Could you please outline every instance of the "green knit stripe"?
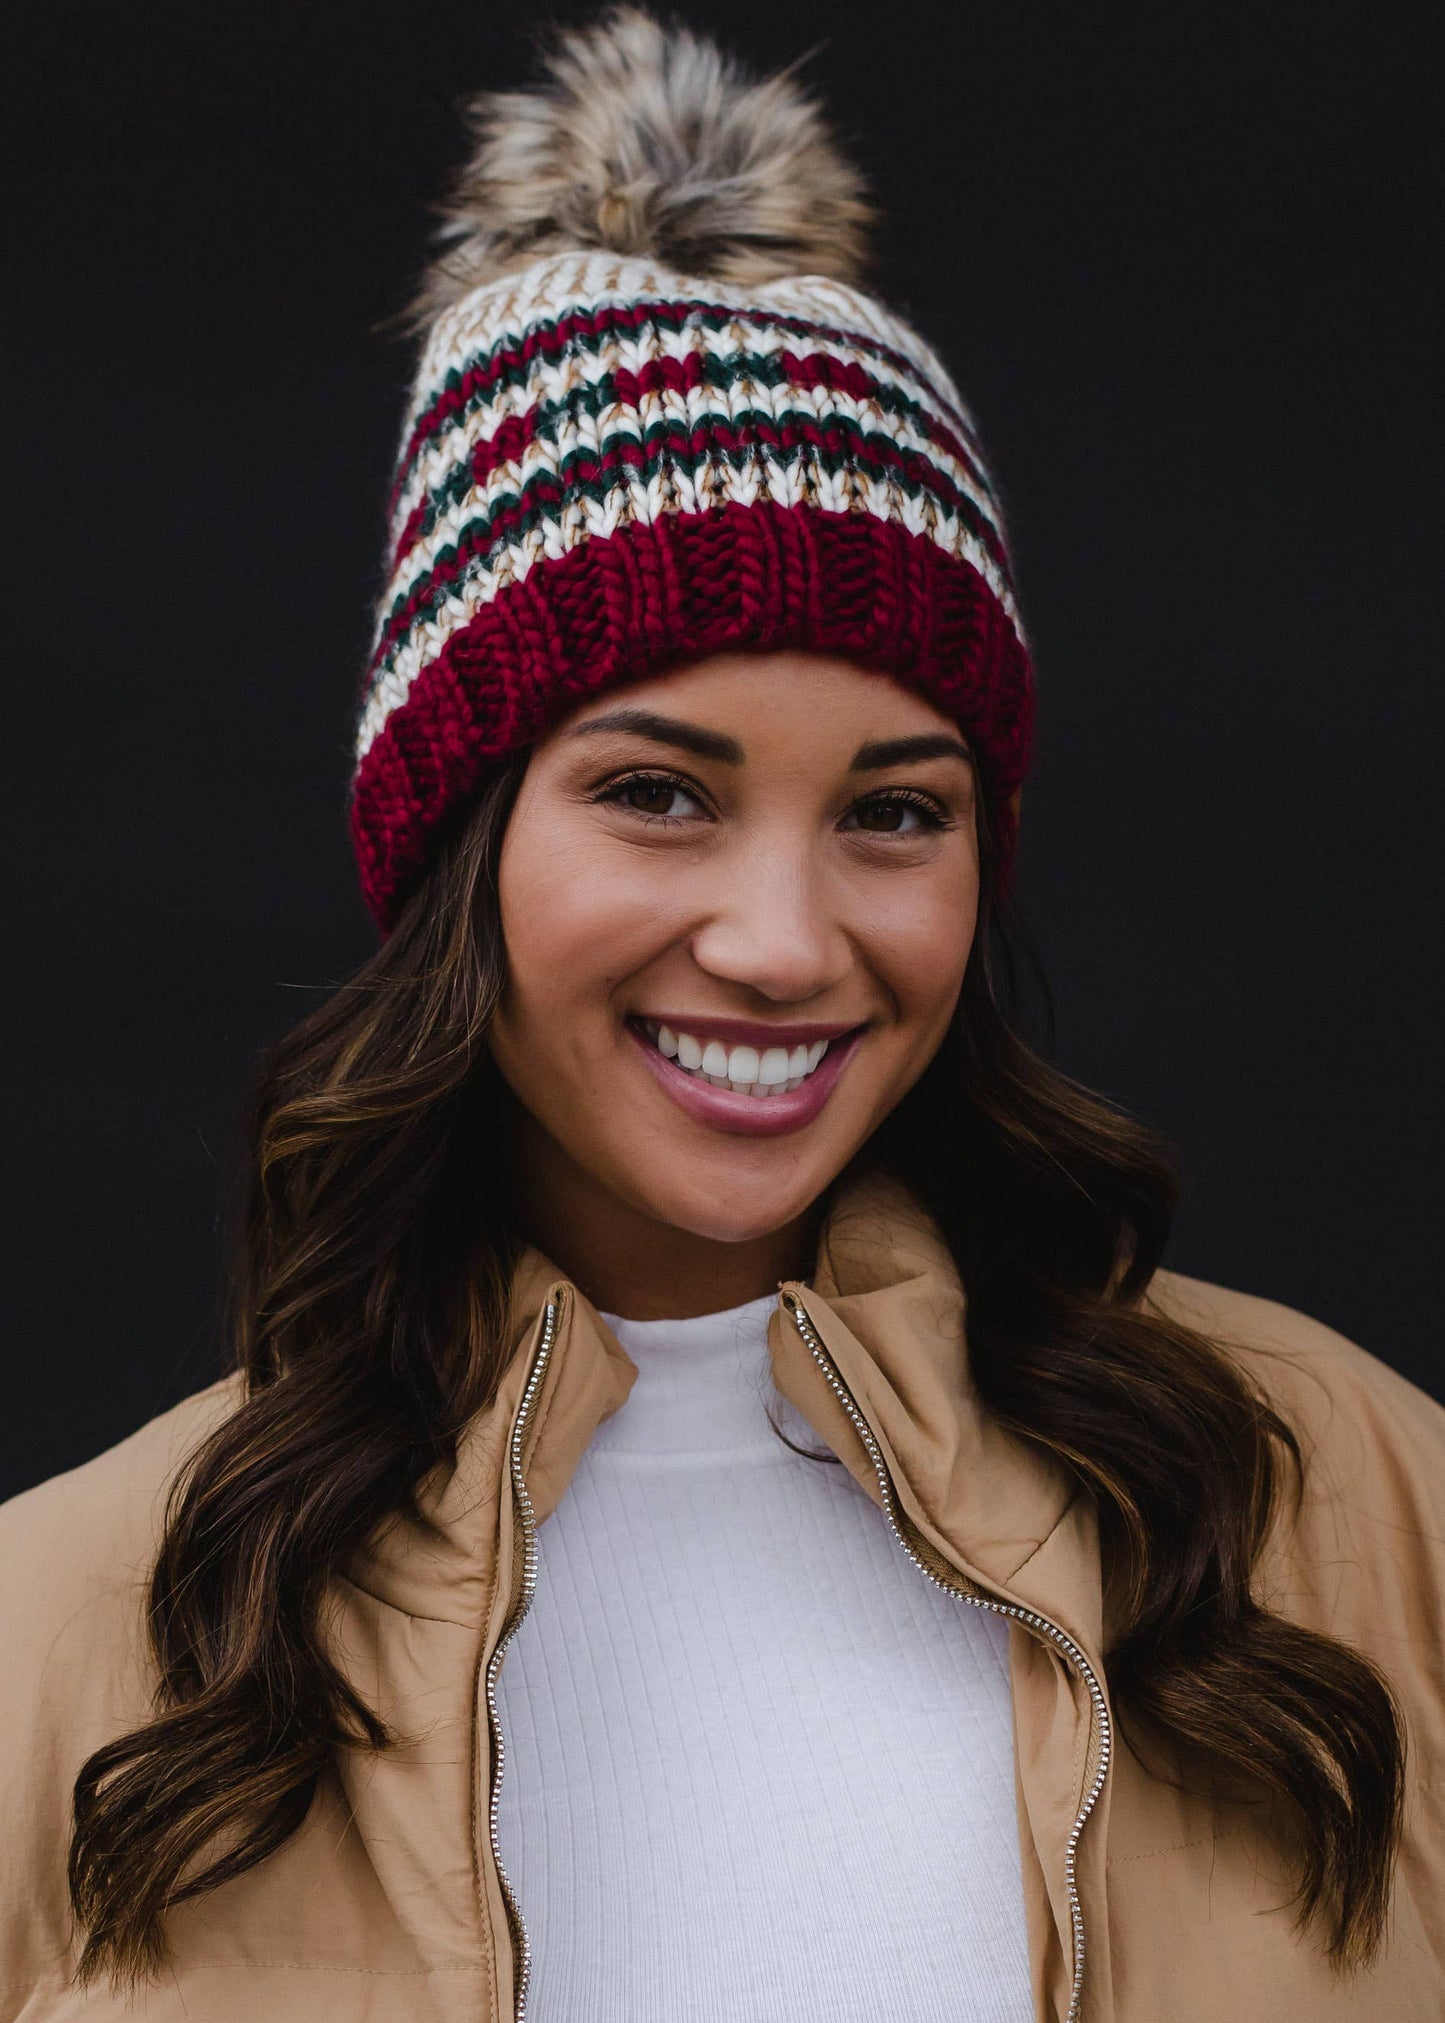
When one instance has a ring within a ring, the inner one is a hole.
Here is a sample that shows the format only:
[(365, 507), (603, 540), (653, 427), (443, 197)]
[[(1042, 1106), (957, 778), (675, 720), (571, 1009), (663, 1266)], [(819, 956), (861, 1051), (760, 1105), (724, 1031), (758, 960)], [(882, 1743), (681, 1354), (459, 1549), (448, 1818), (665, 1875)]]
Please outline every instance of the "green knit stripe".
[[(525, 416), (529, 440), (555, 448), (564, 426), (594, 419), (619, 405), (618, 373), (610, 372), (537, 403)], [(738, 386), (776, 389), (792, 383), (782, 357), (777, 354), (722, 354), (710, 352), (698, 355), (702, 385), (725, 394)], [(478, 486), (470, 455), (485, 444), (468, 445), (469, 455), (454, 462), (444, 479), (427, 494), (419, 518), (414, 507), (407, 517), (407, 552), (428, 538), (441, 518)], [(781, 430), (804, 420), (825, 427), (831, 423), (809, 409), (790, 406), (781, 412), (755, 406), (734, 413), (720, 408), (687, 419), (693, 430), (730, 424), (746, 431), (764, 421)], [(878, 381), (870, 392), (870, 402), (888, 416), (908, 422), (951, 461), (957, 461), (952, 445), (937, 442), (940, 430), (930, 413), (900, 388)], [(642, 434), (644, 444), (682, 425), (675, 416), (651, 424)], [(1002, 545), (988, 513), (982, 512), (979, 519), (993, 528), (985, 542), (1003, 567)], [(989, 498), (987, 480), (977, 467), (965, 467), (973, 488)], [(557, 467), (563, 474), (576, 455), (596, 452), (573, 451), (563, 457)], [(399, 567), (406, 557), (399, 552), (395, 563)], [(661, 393), (647, 396), (658, 401), (666, 397)]]
[(417, 625), (433, 618), (457, 587), (496, 547), (517, 543), (549, 521), (557, 523), (568, 506), (585, 500), (603, 506), (684, 469), (696, 480), (710, 467), (740, 472), (760, 456), (781, 470), (806, 463), (828, 478), (849, 473), (891, 487), (912, 501), (930, 499), (941, 512), (954, 515), (982, 549), (994, 558), (1004, 583), (1009, 578), (996, 533), (965, 494), (917, 452), (900, 469), (896, 444), (884, 430), (864, 430), (838, 413), (824, 419), (798, 409), (787, 418), (754, 409), (744, 416), (718, 416), (714, 426), (741, 433), (784, 430), (788, 421), (823, 435), (825, 441), (796, 440), (780, 444), (761, 439), (724, 447), (712, 432), (699, 444), (699, 428), (661, 421), (640, 436), (636, 431), (615, 430), (595, 451), (580, 449), (555, 467), (538, 471), (521, 486), (498, 492), (436, 555), (417, 581), (392, 601), (380, 628), (372, 678), (385, 674)]
[(401, 495), (422, 447), (445, 428), (496, 402), (503, 393), (526, 388), (539, 372), (559, 367), (565, 360), (598, 356), (607, 347), (665, 333), (698, 330), (714, 336), (748, 327), (783, 332), (827, 353), (854, 352), (891, 375), (916, 381), (975, 461), (981, 456), (970, 418), (930, 382), (921, 365), (870, 334), (754, 307), (743, 310), (704, 301), (650, 301), (567, 312), (536, 320), (524, 330), (505, 333), (479, 351), (451, 366), (417, 412), (393, 482), (392, 498)]

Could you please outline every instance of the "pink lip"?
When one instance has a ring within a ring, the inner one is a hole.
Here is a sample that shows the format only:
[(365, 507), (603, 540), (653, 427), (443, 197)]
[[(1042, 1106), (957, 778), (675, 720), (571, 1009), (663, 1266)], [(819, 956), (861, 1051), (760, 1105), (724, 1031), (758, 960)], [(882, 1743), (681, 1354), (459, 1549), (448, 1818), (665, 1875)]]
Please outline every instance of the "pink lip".
[(713, 1086), (668, 1060), (641, 1029), (629, 1024), (628, 1029), (654, 1076), (683, 1111), (712, 1128), (737, 1135), (762, 1136), (786, 1135), (807, 1125), (821, 1112), (863, 1034), (865, 1028), (809, 1028), (709, 1019), (705, 1025), (709, 1037), (740, 1044), (809, 1044), (806, 1034), (811, 1031), (814, 1039), (845, 1035), (830, 1046), (819, 1066), (795, 1091), (762, 1099)]

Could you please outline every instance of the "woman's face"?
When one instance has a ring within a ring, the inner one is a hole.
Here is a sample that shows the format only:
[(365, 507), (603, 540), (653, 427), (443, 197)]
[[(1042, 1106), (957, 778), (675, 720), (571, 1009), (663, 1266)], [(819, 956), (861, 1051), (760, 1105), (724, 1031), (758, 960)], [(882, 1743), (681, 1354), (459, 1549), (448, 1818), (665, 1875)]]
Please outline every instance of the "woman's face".
[(699, 1237), (741, 1243), (783, 1228), (807, 1210), (928, 1065), (953, 1014), (975, 928), (978, 893), (973, 767), (958, 729), (921, 698), (851, 664), (797, 652), (717, 656), (583, 705), (539, 745), (524, 777), (502, 846), (498, 881), (509, 978), (490, 1036), (502, 1075), (540, 1128), (543, 1150), (629, 1209)]

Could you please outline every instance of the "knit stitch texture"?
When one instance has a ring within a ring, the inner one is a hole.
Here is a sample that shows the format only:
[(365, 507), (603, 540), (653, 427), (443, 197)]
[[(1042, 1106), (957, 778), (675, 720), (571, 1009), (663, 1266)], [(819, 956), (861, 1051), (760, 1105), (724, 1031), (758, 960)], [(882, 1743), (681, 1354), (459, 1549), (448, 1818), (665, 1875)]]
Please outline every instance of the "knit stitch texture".
[(350, 820), (365, 899), (384, 934), (424, 871), (437, 827), (494, 763), (535, 741), (582, 699), (713, 652), (802, 648), (847, 659), (923, 693), (971, 739), (1005, 864), (1033, 729), (1032, 679), (999, 508), (970, 417), (936, 357), (912, 329), (855, 287), (812, 275), (742, 290), (679, 275), (653, 262), (595, 253), (552, 257), (466, 295), (435, 319), (415, 381), (391, 504), (391, 560), (358, 722)]

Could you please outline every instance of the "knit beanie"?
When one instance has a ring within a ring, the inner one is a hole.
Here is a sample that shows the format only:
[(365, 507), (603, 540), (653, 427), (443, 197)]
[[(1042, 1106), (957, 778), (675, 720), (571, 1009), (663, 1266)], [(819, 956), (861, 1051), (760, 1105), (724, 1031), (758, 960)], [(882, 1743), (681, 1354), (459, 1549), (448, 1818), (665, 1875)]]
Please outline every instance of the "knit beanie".
[(872, 213), (859, 175), (791, 74), (753, 83), (707, 41), (627, 7), (556, 41), (536, 90), (483, 94), (470, 107), (475, 138), (418, 302), (424, 337), (390, 502), (389, 566), (357, 726), (349, 821), (366, 902), (384, 935), (425, 870), (438, 830), (500, 760), (529, 746), (584, 698), (718, 651), (808, 649), (876, 671), (929, 698), (970, 740), (1005, 869), (1032, 735), (1032, 680), (998, 504), (969, 414), (932, 349), (860, 286)]

